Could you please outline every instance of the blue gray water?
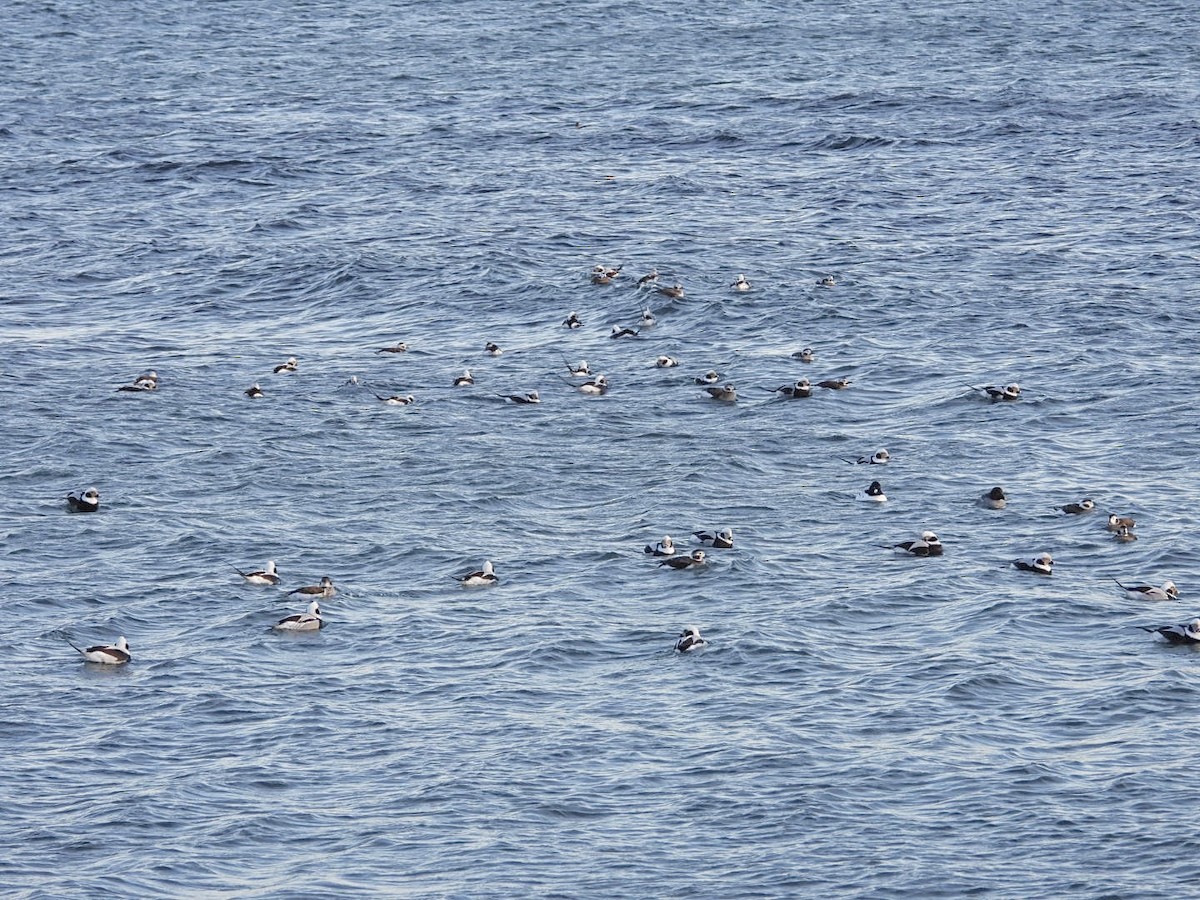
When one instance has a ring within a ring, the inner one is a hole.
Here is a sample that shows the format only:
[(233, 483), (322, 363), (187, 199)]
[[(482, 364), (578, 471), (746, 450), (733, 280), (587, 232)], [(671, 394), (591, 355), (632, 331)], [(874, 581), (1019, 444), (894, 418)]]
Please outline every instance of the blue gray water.
[[(1200, 864), (1193, 784), (1200, 658), (1136, 627), (1186, 622), (1200, 611), (1196, 519), (1200, 40), (1190, 2), (729, 3), (265, 2), (11, 2), (0, 15), (0, 266), (0, 568), (5, 584), (1, 885), (13, 896), (252, 896), (1177, 897), (1193, 891)], [(642, 555), (646, 542), (727, 525), (737, 542), (700, 571), (671, 572)], [(339, 585), (320, 634), (281, 636), (267, 626), (304, 605), (285, 592), (328, 575)], [(87, 644), (129, 637), (134, 661), (115, 670), (84, 663), (59, 635)], [(851, 377), (849, 389), (788, 402), (763, 391), (800, 378)], [(586, 398), (565, 381), (565, 362), (583, 358), (613, 381), (606, 397)], [(886, 548), (931, 527), (947, 546), (943, 559), (903, 559)], [(1181, 586), (1179, 603), (1132, 602), (1109, 579)], [(737, 404), (711, 402), (691, 380), (715, 367), (740, 389)], [(681, 301), (638, 291), (633, 279), (655, 267), (687, 289)], [(283, 587), (251, 588), (232, 570), (278, 561)], [(469, 592), (451, 576), (493, 560), (501, 584)], [(63, 495), (95, 484), (103, 496), (98, 514), (68, 514)], [(1137, 517), (1137, 543), (1116, 544), (1102, 525), (1108, 511)], [(633, 325), (646, 304), (659, 322), (632, 341), (609, 340), (612, 324)], [(1051, 579), (1018, 572), (1010, 561), (1048, 551), (1057, 562)], [(1020, 402), (989, 404), (970, 386), (1021, 383)], [(162, 381), (153, 395), (114, 391), (151, 367)], [(671, 651), (686, 624), (711, 641), (700, 654)], [(883, 446), (894, 456), (882, 473), (845, 462)], [(1003, 512), (973, 504), (995, 484), (1011, 496)], [(1089, 496), (1098, 513), (1068, 518), (1053, 507)], [(854, 499), (874, 476), (891, 499), (879, 506)], [(625, 267), (611, 286), (588, 282), (594, 263)], [(540, 406), (512, 406), (496, 396), (535, 389)], [(413, 393), (412, 407), (384, 406), (374, 394)], [(407, 355), (373, 352), (403, 339)], [(270, 374), (294, 355), (296, 375)], [(449, 386), (468, 367), (475, 387)], [(754, 290), (728, 290), (741, 271)]]

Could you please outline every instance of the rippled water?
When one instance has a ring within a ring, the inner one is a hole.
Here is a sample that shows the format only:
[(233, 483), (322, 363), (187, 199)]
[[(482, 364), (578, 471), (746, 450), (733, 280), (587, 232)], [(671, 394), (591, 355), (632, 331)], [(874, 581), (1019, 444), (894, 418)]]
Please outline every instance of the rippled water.
[[(665, 3), (101, 3), (47, 0), (10, 5), (0, 55), (0, 207), (5, 219), (0, 296), (0, 534), (8, 629), (0, 677), (6, 769), (0, 883), (19, 896), (167, 895), (656, 896), (1182, 896), (1200, 870), (1191, 803), (1197, 656), (1136, 628), (1187, 621), (1196, 614), (1197, 307), (1198, 30), (1187, 3), (720, 3), (696, 10)], [(645, 543), (727, 525), (737, 542), (700, 571), (670, 572), (640, 552)], [(267, 626), (304, 604), (285, 592), (328, 574), (339, 584), (320, 634), (278, 635)], [(115, 670), (83, 663), (59, 632), (82, 644), (130, 638), (134, 662)], [(850, 389), (788, 402), (763, 391), (801, 378), (851, 377)], [(948, 548), (942, 559), (902, 559), (886, 548), (932, 527)], [(603, 398), (577, 394), (563, 364), (584, 358), (614, 384)], [(1111, 580), (1180, 584), (1180, 603), (1131, 602)], [(739, 387), (737, 404), (709, 401), (692, 378), (714, 367)], [(278, 560), (283, 588), (249, 588), (233, 571)], [(492, 559), (500, 586), (464, 591), (451, 577)], [(1138, 518), (1137, 543), (1117, 545), (1102, 525), (1109, 510)], [(652, 266), (687, 289), (678, 301), (633, 286)], [(1016, 572), (1010, 561), (1049, 551), (1057, 562), (1051, 579)], [(632, 341), (609, 340), (612, 324), (633, 325), (647, 304), (659, 322)], [(96, 484), (101, 512), (69, 515), (62, 497)], [(684, 625), (699, 625), (711, 646), (684, 657), (671, 648)], [(970, 386), (1021, 383), (1020, 402), (990, 404)], [(150, 367), (162, 377), (154, 395), (114, 391)], [(1005, 511), (982, 510), (973, 500), (997, 483), (1010, 494)], [(882, 471), (845, 462), (883, 446), (894, 458)], [(593, 263), (625, 266), (611, 286), (588, 282)], [(1068, 518), (1054, 506), (1088, 496), (1099, 512)], [(498, 396), (536, 389), (540, 406), (512, 406)], [(878, 476), (890, 502), (855, 500)], [(375, 394), (413, 393), (412, 407), (384, 406)], [(300, 359), (295, 376), (270, 374), (289, 355)], [(475, 387), (450, 387), (469, 366)], [(408, 354), (373, 352), (404, 339)], [(754, 290), (729, 291), (741, 271)]]

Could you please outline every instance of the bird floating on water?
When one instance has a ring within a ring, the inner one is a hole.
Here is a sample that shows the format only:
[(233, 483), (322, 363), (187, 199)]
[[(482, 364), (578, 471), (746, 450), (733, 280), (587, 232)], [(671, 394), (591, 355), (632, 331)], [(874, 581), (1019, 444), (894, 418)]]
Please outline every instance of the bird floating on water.
[(655, 556), (662, 557), (674, 556), (677, 552), (674, 542), (670, 535), (665, 535), (662, 540), (653, 545), (646, 545), (644, 549), (644, 553)]
[(124, 636), (120, 636), (114, 644), (106, 645), (95, 645), (85, 649), (77, 646), (67, 638), (67, 642), (89, 662), (94, 663), (112, 665), (118, 665), (128, 663), (131, 659), (131, 651), (128, 641)]
[(492, 562), (489, 560), (485, 561), (481, 569), (456, 577), (460, 584), (465, 587), (477, 587), (494, 585), (498, 583), (498, 577), (496, 576)]
[(1029, 561), (1023, 560), (1014, 560), (1013, 565), (1019, 570), (1045, 575), (1051, 575), (1053, 567), (1053, 559), (1049, 553), (1042, 553), (1041, 555)]
[(729, 549), (733, 547), (733, 532), (731, 528), (727, 527), (720, 530), (699, 531), (693, 532), (693, 535), (700, 543), (705, 544), (717, 549)]
[(997, 486), (981, 496), (978, 504), (990, 509), (998, 510), (1006, 507), (1007, 498), (1002, 488)]
[(318, 631), (325, 625), (318, 601), (314, 600), (308, 606), (306, 612), (287, 616), (281, 619), (272, 627), (276, 630), (287, 631)]
[(675, 645), (675, 650), (684, 653), (693, 651), (707, 645), (707, 641), (701, 636), (698, 628), (694, 626), (689, 626), (684, 629)]
[(100, 496), (97, 488), (91, 487), (85, 490), (79, 490), (69, 493), (66, 497), (68, 508), (71, 512), (94, 512), (99, 509), (100, 501)]
[(1180, 596), (1179, 590), (1173, 581), (1169, 580), (1165, 581), (1161, 587), (1143, 584), (1139, 585), (1126, 585), (1114, 578), (1115, 583), (1135, 599), (1140, 599), (1154, 601), (1178, 600)]
[(298, 369), (298, 360), (294, 357), (289, 357), (286, 362), (276, 366), (273, 370), (273, 374), (288, 374), (295, 373)]
[(680, 570), (702, 566), (706, 564), (706, 555), (704, 551), (698, 549), (686, 556), (673, 556), (660, 561), (659, 566), (666, 566), (676, 570)]
[(294, 594), (298, 594), (302, 596), (318, 597), (321, 599), (328, 599), (336, 594), (337, 591), (332, 580), (329, 576), (323, 576), (318, 585), (310, 585), (301, 587), (288, 592), (289, 595)]
[(277, 572), (275, 560), (269, 560), (265, 568), (261, 570), (249, 571), (249, 572), (238, 569), (235, 566), (235, 571), (244, 578), (247, 583), (261, 586), (270, 585), (278, 585), (281, 580)]

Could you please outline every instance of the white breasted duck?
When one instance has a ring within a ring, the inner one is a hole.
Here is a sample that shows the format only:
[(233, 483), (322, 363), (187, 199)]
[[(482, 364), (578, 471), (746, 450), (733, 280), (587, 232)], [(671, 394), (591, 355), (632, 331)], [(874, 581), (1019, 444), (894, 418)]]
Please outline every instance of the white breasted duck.
[(415, 403), (415, 396), (410, 394), (408, 395), (395, 395), (385, 396), (374, 394), (379, 400), (389, 405), (409, 405)]
[(1042, 553), (1041, 555), (1029, 561), (1023, 560), (1014, 560), (1013, 565), (1019, 570), (1045, 575), (1051, 575), (1053, 567), (1053, 560), (1050, 553)]
[(253, 399), (263, 397), (264, 393), (259, 384), (257, 382), (244, 391), (245, 396)]
[(455, 378), (452, 384), (456, 387), (469, 386), (474, 384), (474, 378), (469, 369), (465, 369), (462, 375)]
[(328, 599), (335, 595), (337, 591), (332, 580), (329, 576), (323, 576), (319, 584), (306, 586), (301, 587), (288, 592), (289, 595), (293, 594), (297, 594), (303, 597), (318, 597), (321, 599)]
[(684, 297), (685, 293), (683, 286), (678, 282), (670, 287), (659, 287), (656, 292), (671, 299), (678, 299)]
[(482, 569), (468, 573), (464, 575), (455, 577), (463, 587), (478, 587), (494, 585), (498, 583), (498, 578), (495, 573), (493, 565), (490, 560), (484, 563)]
[(642, 310), (639, 322), (640, 328), (648, 328), (656, 326), (656, 318), (649, 308), (646, 308)]
[(516, 404), (536, 404), (540, 403), (540, 395), (537, 389), (523, 394), (516, 394), (502, 395), (508, 400)]
[(659, 566), (666, 566), (678, 570), (704, 566), (706, 563), (706, 555), (704, 551), (698, 549), (686, 556), (674, 556), (664, 559), (659, 562)]
[(408, 351), (408, 345), (404, 342), (397, 342), (399, 343), (386, 347), (377, 349), (375, 353), (388, 353), (392, 354), (399, 353), (404, 353)]
[(497, 356), (502, 355), (503, 351), (501, 347), (497, 344), (489, 341), (485, 345), (485, 352), (492, 356)]
[(576, 312), (571, 312), (567, 318), (563, 321), (562, 325), (573, 330), (581, 327), (582, 323)]
[(74, 512), (94, 512), (98, 510), (100, 503), (100, 496), (97, 488), (91, 487), (86, 490), (74, 491), (67, 495), (66, 499), (69, 511)]
[(275, 560), (269, 560), (265, 569), (246, 572), (235, 567), (235, 571), (244, 578), (247, 583), (255, 585), (278, 585), (281, 580), (277, 572)]
[(669, 368), (676, 367), (680, 364), (677, 358), (667, 355), (659, 355), (655, 361), (655, 366), (658, 368)]
[(870, 502), (882, 503), (888, 500), (881, 486), (880, 482), (876, 480), (871, 482), (869, 486), (859, 495), (861, 499)]
[(695, 626), (688, 626), (682, 632), (674, 647), (675, 650), (682, 653), (691, 652), (707, 645), (707, 641), (700, 635), (699, 629)]
[(607, 393), (609, 386), (609, 381), (605, 375), (601, 374), (594, 378), (580, 385), (578, 389), (581, 392), (589, 395), (598, 396)]
[(693, 536), (701, 543), (717, 549), (729, 549), (733, 547), (733, 532), (731, 528), (727, 527), (719, 531), (699, 531), (693, 532)]
[(739, 292), (749, 291), (751, 289), (751, 285), (744, 274), (739, 274), (736, 279), (731, 285), (732, 290)]
[(836, 285), (836, 281), (833, 275), (828, 274), (817, 280), (817, 285), (825, 287), (832, 287)]
[(159, 383), (157, 372), (153, 370), (141, 374), (130, 384), (120, 386), (115, 390), (125, 392), (144, 392), (157, 390)]
[(728, 383), (723, 386), (708, 386), (704, 388), (705, 392), (714, 400), (725, 402), (735, 402), (737, 398), (737, 393), (733, 383)]
[(1159, 634), (1171, 644), (1195, 644), (1200, 643), (1200, 617), (1186, 624), (1174, 625), (1159, 627), (1149, 627), (1143, 626), (1145, 630)]
[(696, 384), (707, 385), (717, 384), (721, 380), (721, 376), (716, 370), (711, 370), (700, 376), (696, 376), (694, 380)]
[(658, 280), (659, 274), (657, 269), (653, 268), (650, 272), (642, 276), (638, 280), (638, 285), (643, 286), (648, 285)]
[(815, 352), (810, 348), (806, 347), (791, 354), (791, 357), (806, 363), (811, 363), (815, 361), (816, 357)]
[(890, 454), (888, 450), (884, 449), (880, 449), (870, 456), (864, 456), (860, 457), (855, 461), (859, 464), (884, 465), (890, 463)]
[(644, 549), (644, 553), (659, 557), (667, 557), (674, 556), (677, 551), (671, 536), (665, 535), (663, 539), (654, 545), (647, 545)]
[(1158, 601), (1178, 600), (1180, 596), (1179, 590), (1173, 581), (1167, 579), (1161, 587), (1149, 585), (1126, 585), (1113, 578), (1115, 583), (1135, 599)]
[(988, 398), (994, 401), (1010, 401), (1019, 399), (1021, 395), (1021, 387), (1016, 383), (1011, 383), (1004, 386), (989, 386), (976, 390), (982, 390)]
[(578, 364), (574, 365), (568, 362), (566, 364), (570, 376), (575, 377), (587, 377), (591, 375), (590, 368), (586, 360), (581, 360)]
[(817, 382), (817, 386), (832, 390), (842, 390), (849, 386), (852, 382), (849, 378), (835, 378), (833, 379), (828, 379)]
[(995, 510), (1006, 508), (1007, 498), (1002, 488), (997, 486), (981, 496), (978, 502), (983, 507)]
[(1120, 526), (1113, 534), (1113, 538), (1116, 542), (1125, 543), (1132, 543), (1138, 539), (1137, 535), (1127, 526)]
[(786, 385), (773, 389), (764, 389), (773, 393), (777, 393), (784, 397), (791, 399), (800, 399), (807, 398), (812, 396), (812, 388), (811, 384), (807, 378), (802, 378), (790, 385)]
[(96, 645), (83, 649), (68, 640), (69, 644), (82, 655), (87, 662), (111, 665), (118, 665), (128, 663), (131, 659), (131, 651), (128, 642), (124, 636), (120, 636), (114, 644), (108, 645)]
[(1055, 508), (1069, 515), (1083, 515), (1092, 512), (1095, 508), (1095, 504), (1093, 500), (1089, 498), (1085, 498), (1078, 502), (1071, 502)]
[(638, 329), (629, 328), (614, 324), (612, 327), (609, 337), (612, 339), (617, 339), (625, 337), (637, 337), (639, 333)]
[(298, 360), (294, 357), (290, 357), (286, 362), (276, 366), (273, 370), (273, 374), (288, 374), (295, 373), (298, 369)]
[(915, 540), (902, 542), (892, 545), (893, 549), (917, 557), (926, 557), (943, 556), (944, 547), (935, 532), (928, 530), (924, 530), (919, 539)]
[(318, 601), (314, 600), (308, 606), (306, 612), (287, 616), (281, 619), (272, 627), (276, 630), (285, 631), (318, 631), (325, 625)]
[(1120, 532), (1121, 528), (1128, 529), (1133, 529), (1136, 525), (1136, 520), (1130, 517), (1120, 517), (1115, 514), (1110, 514), (1107, 521), (1106, 526), (1107, 530), (1114, 532)]

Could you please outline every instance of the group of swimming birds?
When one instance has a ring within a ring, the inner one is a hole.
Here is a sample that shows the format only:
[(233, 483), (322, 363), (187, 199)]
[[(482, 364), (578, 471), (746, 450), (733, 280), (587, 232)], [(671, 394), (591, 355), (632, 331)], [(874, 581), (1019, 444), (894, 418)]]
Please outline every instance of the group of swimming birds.
[[(285, 616), (270, 627), (275, 630), (293, 632), (318, 631), (325, 623), (319, 603), (337, 594), (332, 579), (325, 575), (318, 584), (302, 586), (287, 593), (310, 601), (305, 611)], [(659, 560), (658, 565), (675, 571), (704, 567), (709, 560), (704, 548), (680, 552), (670, 535), (644, 549), (644, 553)], [(123, 635), (113, 644), (81, 648), (66, 639), (88, 662), (112, 665), (128, 663), (132, 657), (128, 640)], [(915, 539), (884, 546), (911, 557), (941, 557), (945, 550), (935, 531), (925, 530)], [(593, 374), (586, 361), (566, 364), (569, 377), (587, 379), (575, 387), (579, 392), (596, 397), (607, 393), (611, 384), (605, 374)], [(1200, 644), (1200, 616), (1187, 623), (1162, 626), (1141, 626), (1175, 644)], [(723, 382), (719, 373), (712, 369), (693, 379), (712, 400), (733, 404), (739, 398), (734, 384)], [(1161, 586), (1116, 584), (1130, 596), (1143, 601), (1177, 600), (1181, 596), (1175, 584), (1168, 580)], [(656, 268), (636, 280), (636, 288), (675, 301), (686, 296), (682, 283), (659, 287), (659, 274)], [(100, 505), (99, 491), (94, 487), (70, 493), (66, 499), (71, 512), (96, 512)], [(733, 549), (733, 530), (728, 527), (718, 530), (693, 532), (695, 541), (711, 549)], [(490, 559), (478, 570), (453, 577), (464, 587), (484, 587), (499, 583)], [(610, 339), (635, 338), (658, 321), (652, 310), (644, 305), (638, 327), (612, 325)], [(249, 585), (278, 586), (282, 580), (272, 559), (264, 569), (252, 571), (235, 570)], [(1137, 540), (1134, 519), (1110, 514), (1106, 526), (1116, 541), (1126, 543)], [(997, 386), (969, 387), (992, 401), (1011, 402), (1022, 398), (1018, 383)], [(812, 397), (814, 384), (802, 377), (787, 385), (763, 389), (790, 400)], [(1031, 559), (1017, 559), (1011, 564), (1019, 570), (1045, 576), (1053, 575), (1053, 557), (1047, 552)], [(159, 374), (151, 369), (115, 390), (122, 392), (151, 392), (159, 389)], [(673, 648), (684, 654), (709, 645), (696, 626), (686, 627)], [(598, 264), (589, 273), (593, 285), (609, 285), (621, 278), (623, 266), (611, 267)], [(997, 485), (978, 499), (979, 505), (992, 510), (1004, 509), (1008, 501), (1003, 489)], [(1091, 498), (1055, 507), (1066, 515), (1083, 516), (1096, 510)], [(873, 480), (859, 497), (866, 502), (882, 503), (888, 500), (879, 480)], [(847, 462), (880, 466), (888, 464), (892, 458), (885, 448)], [(520, 404), (540, 403), (537, 389), (518, 394), (499, 394), (501, 398)], [(374, 395), (388, 405), (409, 405), (417, 400), (413, 394)], [(852, 383), (847, 377), (819, 380), (814, 386), (831, 390), (843, 390)], [(292, 356), (272, 369), (272, 374), (285, 375), (299, 371), (299, 361)], [(469, 368), (450, 382), (455, 387), (470, 387), (476, 382)], [(790, 355), (803, 363), (814, 363), (817, 354), (807, 346)], [(661, 354), (653, 361), (656, 368), (672, 368), (680, 365), (677, 358)], [(738, 293), (750, 291), (753, 285), (740, 273), (729, 288)], [(561, 324), (570, 330), (584, 327), (579, 315), (573, 310)], [(404, 341), (374, 351), (387, 354), (405, 353), (410, 348)], [(488, 340), (483, 351), (492, 357), (503, 354), (501, 346)], [(257, 382), (243, 392), (252, 399), (266, 396)], [(816, 281), (820, 287), (833, 287), (837, 281), (830, 274)]]

